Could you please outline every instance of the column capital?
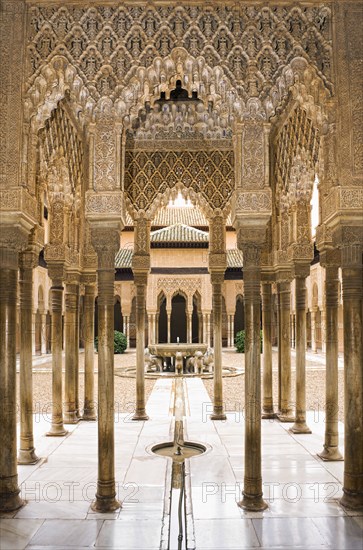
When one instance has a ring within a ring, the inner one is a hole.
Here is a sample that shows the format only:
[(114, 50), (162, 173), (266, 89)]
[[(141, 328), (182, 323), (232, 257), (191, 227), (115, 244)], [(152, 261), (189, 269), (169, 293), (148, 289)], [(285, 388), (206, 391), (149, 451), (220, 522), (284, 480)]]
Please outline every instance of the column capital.
[(261, 259), (262, 243), (260, 242), (255, 243), (251, 242), (244, 242), (241, 246), (242, 251), (243, 255), (243, 270), (254, 268), (261, 268)]
[(115, 256), (120, 247), (120, 235), (118, 226), (107, 227), (95, 225), (91, 227), (91, 240), (98, 257), (98, 268), (103, 268), (114, 269), (115, 263)]
[(38, 260), (39, 252), (29, 249), (25, 251), (20, 253), (19, 258), (19, 267), (22, 269), (32, 269), (38, 266)]
[(80, 279), (81, 283), (86, 286), (85, 287), (85, 288), (90, 287), (95, 287), (95, 286), (97, 282), (97, 276), (96, 272), (94, 273), (82, 273)]
[(54, 284), (55, 281), (58, 286), (58, 284), (62, 285), (64, 280), (65, 274), (65, 269), (64, 264), (60, 262), (61, 263), (48, 263), (48, 275), (50, 279), (51, 279)]
[(295, 279), (305, 279), (309, 276), (310, 272), (310, 264), (308, 263), (304, 263), (296, 262), (293, 264), (292, 271), (292, 277)]
[(139, 273), (142, 276), (147, 276), (150, 270), (150, 254), (148, 254), (134, 253), (132, 259), (132, 270), (134, 275), (134, 279)]
[(223, 284), (224, 280), (224, 272), (216, 271), (210, 271), (210, 273), (211, 281), (212, 285), (217, 284)]
[(278, 284), (285, 283), (291, 283), (293, 277), (291, 269), (282, 269), (276, 271), (276, 281)]
[(266, 241), (266, 224), (257, 224), (255, 225), (251, 225), (241, 226), (237, 228), (237, 247), (242, 250), (245, 247), (250, 245), (256, 247), (260, 248), (261, 253)]
[(336, 248), (332, 249), (324, 249), (321, 251), (319, 250), (320, 261), (320, 265), (325, 268), (331, 267), (335, 267), (337, 268), (341, 266), (341, 250)]
[(363, 238), (363, 226), (347, 226), (341, 225), (335, 229), (333, 233), (333, 244), (341, 250), (341, 263), (342, 267), (357, 267), (361, 268), (362, 264)]

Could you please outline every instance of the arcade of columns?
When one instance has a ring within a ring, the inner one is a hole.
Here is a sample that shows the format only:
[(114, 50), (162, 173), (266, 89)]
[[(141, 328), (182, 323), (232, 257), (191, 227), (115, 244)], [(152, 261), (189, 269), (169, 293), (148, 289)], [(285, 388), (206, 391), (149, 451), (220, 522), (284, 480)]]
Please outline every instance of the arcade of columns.
[[(94, 509), (105, 512), (119, 507), (115, 491), (113, 377), (114, 267), (127, 207), (134, 219), (136, 234), (132, 267), (136, 290), (137, 364), (135, 420), (147, 420), (144, 387), (144, 346), (145, 300), (150, 264), (150, 222), (157, 208), (178, 187), (203, 209), (210, 222), (209, 269), (213, 293), (214, 335), (214, 420), (224, 419), (221, 362), (221, 288), (226, 267), (225, 220), (230, 209), (243, 259), (246, 344), (245, 361), (245, 477), (241, 507), (252, 511), (266, 508), (262, 492), (261, 461), (261, 418), (277, 414), (281, 422), (294, 420), (294, 433), (309, 433), (305, 412), (305, 283), (313, 253), (310, 229), (310, 201), (315, 174), (319, 176), (320, 211), (317, 244), (326, 274), (325, 292), (327, 337), (326, 386), (326, 434), (321, 459), (339, 461), (337, 409), (337, 356), (338, 267), (342, 269), (344, 330), (345, 434), (343, 505), (354, 509), (363, 506), (362, 366), (362, 163), (359, 32), (360, 5), (355, 2), (335, 2), (316, 7), (301, 7), (280, 1), (278, 7), (196, 3), (182, 7), (154, 2), (139, 6), (71, 4), (4, 0), (2, 18), (3, 33), (1, 77), (8, 101), (1, 104), (2, 148), (0, 262), (1, 363), (0, 394), (0, 437), (5, 449), (0, 458), (0, 510), (21, 508), (16, 464), (31, 464), (38, 461), (33, 442), (31, 332), (33, 270), (43, 244), (51, 286), (53, 392), (50, 436), (65, 435), (64, 423), (95, 419), (93, 388), (93, 300), (98, 285), (98, 481)], [(279, 307), (279, 400), (274, 409), (271, 387), (271, 283), (277, 283)], [(78, 315), (80, 283), (85, 287), (86, 342), (85, 347), (85, 411), (79, 411), (78, 378)], [(16, 445), (16, 362), (15, 337), (18, 272), (21, 319), (20, 390), (21, 407), (20, 450)], [(290, 311), (290, 285), (295, 278), (296, 323), (296, 368), (295, 411), (291, 402)], [(178, 79), (190, 95), (197, 93), (202, 102), (154, 103), (164, 93), (167, 100)], [(62, 305), (64, 292), (66, 317), (65, 402), (62, 408)], [(260, 305), (262, 295), (264, 341), (262, 402), (260, 359)], [(45, 203), (49, 212), (49, 239), (45, 241), (42, 211)]]

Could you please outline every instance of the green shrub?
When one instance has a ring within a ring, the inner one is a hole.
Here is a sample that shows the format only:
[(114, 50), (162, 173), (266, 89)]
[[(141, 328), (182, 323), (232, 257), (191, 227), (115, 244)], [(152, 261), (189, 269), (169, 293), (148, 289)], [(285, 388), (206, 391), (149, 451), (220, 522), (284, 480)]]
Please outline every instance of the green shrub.
[(235, 344), (237, 353), (244, 353), (245, 349), (245, 332), (246, 331), (242, 330), (238, 332), (237, 333), (235, 337)]
[[(235, 339), (235, 345), (237, 353), (244, 353), (245, 351), (245, 332), (244, 330), (237, 332)], [(260, 334), (261, 350), (260, 348), (261, 354), (263, 351), (263, 333), (261, 329)]]
[[(127, 347), (127, 341), (126, 337), (122, 332), (114, 330), (114, 354), (123, 354)], [(96, 337), (95, 340), (95, 348), (97, 352), (98, 350), (98, 337)]]

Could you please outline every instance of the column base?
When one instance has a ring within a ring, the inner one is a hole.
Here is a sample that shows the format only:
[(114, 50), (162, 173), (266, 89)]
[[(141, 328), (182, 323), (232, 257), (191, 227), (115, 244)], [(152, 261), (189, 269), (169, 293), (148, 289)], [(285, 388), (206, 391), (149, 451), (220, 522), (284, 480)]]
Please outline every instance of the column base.
[(268, 504), (263, 500), (262, 495), (255, 496), (249, 495), (247, 495), (243, 493), (243, 498), (239, 503), (238, 501), (238, 506), (244, 510), (254, 512), (263, 511), (267, 509), (268, 508)]
[(261, 416), (262, 419), (275, 419), (278, 417), (277, 413), (276, 413), (272, 410), (263, 410)]
[(210, 419), (214, 421), (223, 421), (227, 420), (227, 416), (223, 412), (219, 413), (215, 412), (216, 413), (211, 414)]
[(123, 507), (121, 504), (115, 497), (106, 497), (100, 496), (96, 494), (96, 498), (91, 505), (91, 509), (95, 512), (104, 513), (113, 512)]
[(292, 413), (288, 412), (281, 412), (277, 414), (277, 416), (278, 420), (283, 423), (288, 423), (295, 422), (295, 417)]
[(37, 464), (41, 459), (35, 454), (35, 450), (34, 448), (29, 450), (24, 450), (20, 449), (18, 453), (17, 464), (20, 465), (32, 465)]
[(141, 411), (136, 411), (132, 418), (133, 421), (145, 421), (149, 420), (149, 416), (147, 415), (145, 410)]
[(53, 424), (51, 427), (50, 431), (46, 433), (46, 436), (51, 437), (60, 437), (64, 436), (69, 432), (64, 428), (63, 424)]
[(23, 501), (19, 495), (20, 490), (12, 493), (6, 493), (0, 494), (0, 511), (5, 513), (9, 512), (13, 512), (19, 509), (25, 505), (25, 501)]
[(95, 413), (89, 412), (84, 412), (83, 416), (80, 419), (80, 420), (85, 421), (96, 421), (97, 419), (97, 415)]
[(295, 422), (293, 426), (289, 429), (290, 432), (296, 434), (311, 434), (312, 432), (305, 422)]
[(341, 499), (340, 500), (340, 504), (346, 508), (354, 510), (359, 510), (363, 509), (363, 492), (351, 492), (346, 489), (343, 488), (343, 493), (344, 493)]
[(340, 461), (344, 460), (343, 456), (339, 450), (339, 448), (334, 446), (328, 447), (330, 446), (324, 446), (324, 448), (322, 452), (321, 453), (317, 453), (317, 456), (324, 461)]
[(72, 411), (74, 412), (64, 412), (63, 419), (63, 423), (66, 424), (74, 424), (78, 423), (80, 419), (76, 411)]

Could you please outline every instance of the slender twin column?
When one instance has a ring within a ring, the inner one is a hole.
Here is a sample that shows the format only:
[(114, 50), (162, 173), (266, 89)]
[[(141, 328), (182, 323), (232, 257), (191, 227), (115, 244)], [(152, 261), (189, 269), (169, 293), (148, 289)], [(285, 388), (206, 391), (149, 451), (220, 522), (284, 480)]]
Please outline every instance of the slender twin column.
[(359, 509), (363, 508), (363, 413), (362, 406), (363, 384), (363, 343), (362, 302), (363, 298), (362, 271), (362, 245), (352, 245), (342, 247), (342, 277), (343, 299), (344, 337), (344, 436), (345, 440), (344, 451), (344, 476), (342, 504), (348, 508)]
[(84, 399), (84, 409), (82, 418), (83, 420), (92, 421), (96, 420), (96, 413), (94, 397), (94, 315), (95, 293), (94, 285), (85, 285), (84, 306), (84, 344), (85, 348), (84, 352), (85, 370), (84, 378), (85, 382)]
[(306, 289), (305, 280), (310, 271), (309, 266), (299, 266), (296, 276), (295, 283), (296, 324), (296, 416), (294, 425), (290, 428), (292, 433), (312, 433), (306, 423), (306, 360), (305, 356), (306, 352)]
[(281, 422), (290, 422), (294, 421), (294, 417), (292, 413), (291, 402), (291, 360), (290, 337), (290, 282), (283, 281), (279, 283), (280, 310), (279, 327), (280, 342), (279, 342), (281, 362), (281, 405), (278, 417)]
[(36, 264), (37, 255), (29, 253), (22, 253), (20, 257), (20, 277), (19, 281), (20, 293), (20, 394), (20, 448), (18, 454), (18, 464), (35, 464), (40, 460), (35, 453), (33, 431), (33, 395), (32, 372), (32, 319), (33, 297), (33, 268)]
[(245, 342), (245, 464), (243, 498), (239, 504), (241, 508), (252, 511), (259, 511), (267, 508), (267, 504), (263, 499), (261, 461), (261, 384), (260, 361), (260, 290), (261, 272), (260, 259), (261, 251), (259, 246), (249, 244), (242, 247), (243, 257), (245, 324), (246, 337)]
[(114, 301), (114, 287), (115, 255), (119, 248), (119, 230), (96, 228), (92, 229), (92, 243), (98, 256), (98, 387), (98, 476), (96, 498), (92, 505), (93, 511), (106, 512), (116, 510), (121, 506), (116, 497), (115, 470), (114, 441)]
[(62, 314), (63, 292), (63, 265), (53, 266), (48, 264), (48, 273), (52, 281), (52, 285), (50, 290), (51, 298), (51, 303), (52, 327), (51, 332), (52, 350), (52, 414), (51, 427), (49, 431), (46, 435), (51, 436), (64, 436), (67, 432), (63, 425), (62, 398)]
[(273, 403), (273, 388), (272, 365), (272, 294), (271, 283), (262, 283), (262, 313), (263, 335), (263, 393), (262, 418), (275, 418)]
[(211, 272), (212, 290), (212, 295), (214, 330), (214, 397), (212, 420), (225, 420), (226, 416), (224, 412), (223, 395), (222, 366), (222, 284), (224, 280), (224, 273), (215, 273)]
[(20, 491), (18, 486), (16, 432), (16, 314), (18, 255), (17, 251), (9, 248), (0, 248), (0, 416), (0, 439), (2, 446), (2, 451), (0, 455), (0, 510), (6, 512), (17, 510), (24, 504), (19, 495)]
[(65, 392), (64, 415), (64, 422), (68, 424), (73, 424), (79, 422), (79, 407), (78, 384), (79, 362), (79, 351), (78, 347), (79, 339), (79, 283), (67, 283), (65, 295)]
[(134, 273), (134, 279), (136, 290), (136, 410), (132, 419), (137, 421), (140, 420), (148, 420), (148, 415), (146, 414), (145, 393), (145, 364), (144, 360), (145, 338), (145, 319), (146, 297), (147, 275), (148, 274), (142, 275)]
[[(338, 423), (339, 415), (338, 392), (338, 294), (339, 290), (338, 265), (332, 265), (325, 262), (325, 292), (326, 314), (326, 339), (327, 343), (326, 356), (326, 383), (325, 432), (324, 447), (322, 452), (317, 455), (325, 461), (335, 461), (344, 460), (339, 448), (339, 438)], [(327, 253), (321, 253), (321, 264), (323, 255), (325, 257)]]

